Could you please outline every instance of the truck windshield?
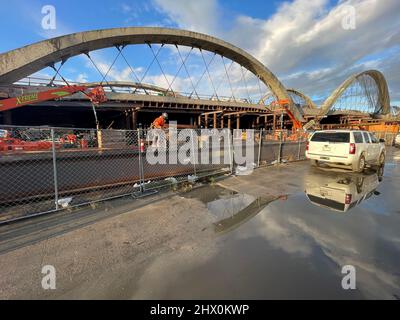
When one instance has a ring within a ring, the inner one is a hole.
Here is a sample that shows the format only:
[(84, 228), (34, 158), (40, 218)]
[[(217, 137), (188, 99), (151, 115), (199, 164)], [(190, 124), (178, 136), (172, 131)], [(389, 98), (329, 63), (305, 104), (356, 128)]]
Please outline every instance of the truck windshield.
[(311, 141), (316, 142), (337, 142), (346, 143), (350, 142), (350, 134), (347, 132), (317, 132), (312, 136)]

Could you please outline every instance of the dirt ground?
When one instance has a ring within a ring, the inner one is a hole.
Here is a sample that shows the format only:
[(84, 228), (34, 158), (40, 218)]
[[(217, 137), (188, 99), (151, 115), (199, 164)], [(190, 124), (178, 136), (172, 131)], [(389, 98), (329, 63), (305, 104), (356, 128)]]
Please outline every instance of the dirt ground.
[[(129, 203), (139, 200), (120, 200), (128, 209), (121, 210), (124, 206), (111, 202), (90, 209), (91, 216), (102, 217), (98, 220), (88, 220), (82, 224), (78, 224), (87, 217), (79, 211), (71, 213), (62, 213), (61, 218), (55, 215), (33, 219), (18, 226), (7, 226), (0, 230), (0, 299), (26, 299), (113, 298), (153, 298), (151, 290), (158, 281), (162, 281), (162, 273), (158, 269), (169, 268), (174, 271), (174, 265), (178, 263), (186, 266), (200, 264), (215, 253), (219, 244), (212, 228), (214, 220), (205, 203), (195, 198), (187, 198), (177, 192), (160, 198), (140, 200), (144, 203), (140, 208), (129, 209)], [(301, 180), (292, 178), (300, 176), (309, 169), (309, 164), (304, 161), (257, 169), (252, 175), (227, 177), (215, 183), (221, 187), (256, 197), (275, 199), (301, 188)], [(56, 270), (56, 290), (43, 290), (41, 284), (43, 275), (41, 272), (44, 265), (53, 265)], [(73, 218), (58, 226), (59, 221), (69, 215)], [(183, 273), (171, 272), (170, 277), (181, 277)]]

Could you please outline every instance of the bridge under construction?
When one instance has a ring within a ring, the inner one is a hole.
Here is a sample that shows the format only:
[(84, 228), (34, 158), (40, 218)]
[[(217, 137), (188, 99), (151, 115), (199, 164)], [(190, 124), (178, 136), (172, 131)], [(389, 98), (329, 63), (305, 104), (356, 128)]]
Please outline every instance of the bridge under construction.
[[(377, 70), (365, 70), (346, 79), (318, 106), (309, 95), (296, 88), (286, 88), (268, 68), (247, 52), (224, 41), (207, 35), (183, 30), (147, 27), (98, 30), (72, 34), (36, 43), (1, 54), (0, 65), (0, 133), (1, 190), (0, 207), (5, 213), (0, 219), (0, 224), (18, 219), (124, 195), (141, 196), (147, 192), (210, 176), (231, 174), (242, 168), (234, 159), (233, 155), (252, 150), (251, 168), (304, 159), (308, 129), (357, 127), (367, 130), (385, 132), (383, 137), (391, 144), (397, 132), (400, 116), (397, 109), (391, 107), (388, 88), (384, 75)], [(163, 144), (169, 157), (190, 139), (190, 150), (185, 150), (183, 162), (153, 165), (145, 154), (158, 146), (149, 136), (148, 130), (154, 119), (164, 112), (169, 114), (168, 120), (176, 122), (178, 133), (191, 132), (191, 137), (186, 137), (177, 144), (170, 144), (170, 127)], [(91, 82), (71, 80), (71, 71), (82, 62), (85, 67), (89, 66), (98, 77)], [(148, 53), (149, 65), (139, 68), (131, 63), (135, 56), (131, 50), (139, 46)], [(229, 129), (249, 129), (256, 130), (237, 135)], [(109, 62), (103, 62), (102, 50), (108, 50)], [(202, 163), (198, 157), (204, 151), (207, 163)], [(217, 146), (209, 144), (213, 137), (217, 137)], [(177, 68), (173, 73), (170, 68), (171, 64)]]
[[(177, 121), (179, 127), (196, 128), (216, 128), (293, 129), (296, 122), (309, 127), (341, 127), (359, 125), (365, 126), (398, 123), (400, 116), (396, 109), (391, 108), (388, 87), (383, 74), (376, 70), (367, 70), (349, 77), (318, 107), (307, 94), (293, 88), (286, 88), (268, 68), (247, 52), (225, 41), (203, 34), (176, 29), (145, 27), (131, 27), (81, 32), (39, 42), (1, 54), (0, 65), (0, 98), (8, 99), (59, 88), (77, 85), (89, 88), (103, 87), (107, 100), (95, 106), (100, 128), (117, 129), (147, 128), (153, 119), (162, 112), (169, 112), (169, 120)], [(96, 124), (93, 114), (91, 100), (82, 91), (70, 95), (44, 101), (33, 101), (20, 108), (4, 111), (0, 105), (0, 123), (7, 125), (42, 126), (84, 128), (94, 128)], [(68, 80), (63, 74), (63, 68), (68, 68), (68, 61), (78, 58), (85, 59), (98, 73), (100, 81), (88, 83)], [(140, 73), (130, 64), (129, 47), (142, 46), (148, 50), (151, 63)], [(172, 76), (165, 71), (165, 62), (161, 60), (163, 50), (172, 51), (177, 62), (177, 71)], [(129, 79), (115, 80), (110, 76), (118, 60), (124, 62)], [(96, 62), (95, 53), (104, 49), (114, 50), (115, 55), (108, 64)], [(157, 85), (149, 75), (150, 71), (155, 66), (159, 67), (163, 86)], [(191, 72), (190, 59), (204, 64), (201, 72)], [(183, 89), (177, 84), (184, 73), (187, 86)], [(46, 68), (48, 77), (38, 76)]]

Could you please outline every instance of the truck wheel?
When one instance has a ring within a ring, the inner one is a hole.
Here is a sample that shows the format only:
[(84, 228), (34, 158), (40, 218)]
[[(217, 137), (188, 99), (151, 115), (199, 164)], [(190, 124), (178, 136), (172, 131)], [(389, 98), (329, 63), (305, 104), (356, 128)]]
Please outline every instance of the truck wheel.
[(358, 161), (354, 166), (353, 164), (353, 171), (361, 173), (361, 171), (362, 173), (365, 167), (365, 159), (364, 155), (361, 155)]
[(311, 165), (317, 167), (319, 166), (319, 164), (317, 160), (313, 160), (312, 158), (311, 163)]
[(357, 177), (356, 182), (356, 186), (357, 192), (358, 194), (362, 193), (363, 189), (364, 177)]
[(382, 152), (380, 155), (378, 165), (379, 163), (379, 167), (380, 166), (384, 165), (385, 161), (385, 154)]

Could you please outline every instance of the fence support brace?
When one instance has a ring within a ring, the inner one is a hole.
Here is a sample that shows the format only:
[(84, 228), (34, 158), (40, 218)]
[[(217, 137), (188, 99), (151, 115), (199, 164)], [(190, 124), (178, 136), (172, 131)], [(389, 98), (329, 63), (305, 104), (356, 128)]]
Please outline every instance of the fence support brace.
[(54, 130), (55, 129), (51, 128), (51, 132), (52, 148), (52, 152), (53, 172), (54, 185), (55, 203), (55, 209), (58, 210), (59, 210), (58, 191), (58, 184), (57, 169), (56, 156), (55, 143)]

